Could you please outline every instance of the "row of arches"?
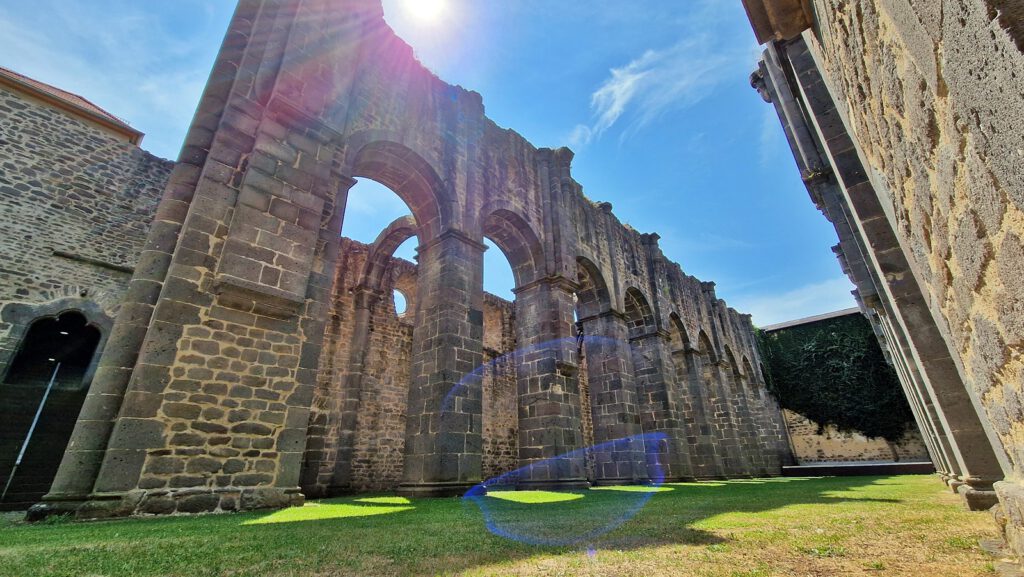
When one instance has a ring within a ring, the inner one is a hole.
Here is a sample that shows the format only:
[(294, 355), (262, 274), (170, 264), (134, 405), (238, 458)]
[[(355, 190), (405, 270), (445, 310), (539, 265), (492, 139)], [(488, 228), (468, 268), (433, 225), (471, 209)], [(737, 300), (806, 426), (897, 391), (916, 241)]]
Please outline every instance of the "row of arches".
[[(305, 484), (335, 487), (352, 486), (352, 462), (359, 460), (357, 444), (360, 406), (374, 385), (364, 381), (373, 320), (384, 309), (399, 310), (386, 300), (396, 250), (415, 242), (419, 263), (413, 297), (403, 290), (409, 309), (404, 319), (411, 325), (407, 401), (402, 482), (406, 485), (470, 482), (482, 470), (493, 470), (478, 448), (489, 442), (466, 440), (481, 434), (479, 421), (514, 422), (519, 464), (538, 462), (584, 446), (595, 446), (652, 431), (668, 432), (668, 440), (652, 450), (673, 479), (777, 474), (779, 460), (770, 434), (770, 402), (758, 389), (759, 380), (745, 357), (738, 363), (730, 349), (718, 356), (703, 330), (693, 346), (678, 315), (672, 314), (668, 328), (663, 328), (643, 291), (631, 287), (622, 292), (620, 313), (600, 267), (587, 257), (575, 258), (576, 278), (564, 279), (543, 274), (553, 268), (533, 227), (506, 200), (486, 203), (479, 222), (483, 240), (492, 242), (507, 262), (515, 289), (515, 333), (508, 350), (484, 350), (480, 344), (488, 330), (479, 298), (483, 283), (483, 243), (437, 226), (451, 215), (438, 178), (417, 173), (433, 169), (397, 144), (369, 145), (357, 155), (355, 175), (376, 181), (397, 195), (409, 212), (391, 219), (373, 238), (352, 284), (351, 337), (334, 386), (322, 386), (325, 395), (340, 395), (342, 402), (320, 402), (333, 408), (335, 452), (316, 450), (307, 455)], [(452, 306), (469, 321), (464, 331), (453, 330), (459, 356), (443, 404), (470, 408), (460, 415), (438, 415), (459, 422), (452, 432), (462, 443), (448, 444), (455, 456), (471, 463), (466, 470), (429, 470), (434, 453), (418, 456), (413, 446), (435, 444), (448, 432), (423, 429), (439, 402), (436, 370), (424, 375), (423, 354), (447, 355), (436, 334), (424, 337), (438, 308), (452, 318)], [(650, 479), (650, 448), (639, 443), (629, 450), (590, 451), (587, 462), (527, 474), (524, 483), (637, 482)], [(495, 357), (525, 350), (531, 351), (513, 363), (517, 412), (516, 416), (479, 414), (494, 386), (472, 378), (473, 371)], [(442, 244), (441, 260), (422, 262), (420, 256)], [(581, 335), (577, 347), (549, 344)], [(423, 388), (435, 391), (424, 399)]]

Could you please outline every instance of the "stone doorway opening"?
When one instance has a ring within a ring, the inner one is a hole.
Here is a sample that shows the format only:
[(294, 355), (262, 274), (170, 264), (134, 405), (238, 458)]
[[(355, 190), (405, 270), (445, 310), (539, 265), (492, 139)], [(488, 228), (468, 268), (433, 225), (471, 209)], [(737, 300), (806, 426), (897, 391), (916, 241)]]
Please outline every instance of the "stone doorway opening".
[[(39, 501), (50, 489), (87, 393), (101, 337), (101, 331), (90, 324), (84, 315), (76, 311), (69, 311), (54, 317), (41, 318), (32, 323), (0, 387), (0, 489), (11, 483), (0, 503), (0, 510), (22, 510)], [(23, 449), (24, 453), (20, 466), (14, 467)], [(38, 422), (33, 430), (32, 425), (38, 412)]]

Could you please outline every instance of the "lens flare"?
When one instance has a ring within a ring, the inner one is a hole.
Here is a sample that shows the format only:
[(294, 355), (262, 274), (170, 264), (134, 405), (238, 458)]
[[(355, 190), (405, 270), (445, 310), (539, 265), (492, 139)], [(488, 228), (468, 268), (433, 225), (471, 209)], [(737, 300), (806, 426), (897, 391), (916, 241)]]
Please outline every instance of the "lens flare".
[[(631, 436), (579, 449), (534, 463), (481, 483), (465, 494), (464, 503), (478, 508), (489, 531), (496, 535), (527, 544), (561, 546), (590, 542), (622, 525), (640, 512), (655, 493), (673, 490), (664, 486), (665, 472), (659, 460), (668, 439), (664, 433), (649, 433)], [(442, 423), (451, 418), (467, 403), (476, 403), (473, 391), (478, 391), (485, 373), (496, 374), (508, 366), (514, 366), (517, 358), (528, 358), (540, 352), (579, 347), (595, 350), (609, 349), (620, 342), (606, 337), (586, 337), (579, 339), (561, 339), (518, 350), (496, 359), (467, 375), (451, 389), (442, 402), (441, 413)], [(585, 489), (562, 492), (538, 490), (520, 490), (532, 479), (545, 479), (550, 472), (577, 470), (582, 477), (585, 466), (598, 466), (609, 459), (620, 459), (624, 457), (640, 465), (633, 471), (643, 471), (632, 481), (635, 485), (606, 487), (591, 491)]]
[(448, 4), (447, 0), (405, 0), (404, 5), (407, 12), (416, 21), (427, 24), (431, 24), (439, 22), (445, 15), (448, 9)]

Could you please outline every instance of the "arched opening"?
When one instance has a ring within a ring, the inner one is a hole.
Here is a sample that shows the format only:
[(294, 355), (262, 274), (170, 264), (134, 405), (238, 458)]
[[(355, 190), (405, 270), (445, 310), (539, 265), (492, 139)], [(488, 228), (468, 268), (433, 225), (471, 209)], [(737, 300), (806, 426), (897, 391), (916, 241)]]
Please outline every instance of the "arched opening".
[[(432, 197), (407, 181), (413, 177), (384, 170), (382, 163), (389, 157), (378, 151), (361, 165), (360, 177), (350, 191), (342, 233), (343, 239), (333, 315), (339, 319), (330, 352), (338, 364), (335, 374), (334, 392), (324, 389), (326, 407), (337, 407), (338, 414), (325, 416), (337, 420), (337, 449), (335, 461), (317, 465), (334, 471), (334, 484), (364, 490), (380, 490), (394, 487), (401, 479), (405, 447), (406, 405), (411, 381), (413, 333), (419, 293), (419, 268), (416, 261), (416, 250), (425, 234), (418, 215), (426, 214), (428, 219), (437, 218)], [(404, 186), (403, 195), (396, 189)]]
[(420, 293), (416, 249), (422, 241), (434, 238), (442, 223), (442, 186), (431, 168), (414, 153), (395, 143), (375, 142), (362, 146), (353, 141), (350, 145), (351, 156), (345, 161), (355, 182), (348, 192), (338, 260), (321, 365), (310, 427), (301, 484), (307, 494), (323, 494), (342, 489), (382, 489), (395, 487), (401, 479), (405, 445), (405, 425), (412, 368), (412, 339)]
[(670, 316), (672, 358), (677, 381), (682, 387), (682, 410), (687, 427), (688, 440), (691, 447), (691, 457), (696, 477), (706, 479), (724, 476), (718, 442), (711, 420), (714, 410), (702, 381), (700, 363), (681, 318), (673, 312)]
[[(10, 482), (0, 504), (0, 509), (11, 510), (26, 508), (37, 502), (49, 491), (83, 403), (101, 339), (101, 332), (78, 311), (68, 311), (57, 316), (38, 319), (29, 328), (0, 388), (0, 490)], [(24, 447), (24, 453), (20, 466), (16, 463)]]
[(408, 302), (407, 298), (403, 292), (397, 288), (393, 290), (392, 301), (396, 315), (400, 318), (404, 317), (407, 314)]
[[(584, 446), (593, 447), (597, 443), (594, 427), (594, 401), (592, 391), (592, 375), (600, 369), (601, 344), (599, 340), (586, 338), (594, 334), (597, 327), (596, 318), (611, 307), (610, 296), (601, 274), (596, 264), (580, 256), (577, 260), (577, 279), (578, 287), (575, 293), (575, 308), (574, 313), (578, 334), (579, 381), (581, 426)], [(588, 480), (594, 481), (597, 474), (594, 452), (588, 450), (585, 463)]]
[(482, 399), (482, 474), (484, 479), (495, 478), (518, 468), (518, 391), (516, 365), (513, 354), (517, 347), (514, 307), (516, 283), (511, 265), (505, 250), (489, 237), (484, 237), (484, 243), (487, 248), (483, 256), (483, 284), (484, 288), (482, 338), (483, 367), (481, 377)]
[(635, 339), (652, 333), (656, 331), (656, 325), (653, 312), (645, 296), (638, 289), (630, 288), (626, 290), (625, 299), (625, 314), (630, 338)]
[(757, 430), (758, 424), (755, 420), (747, 387), (744, 384), (744, 378), (740, 370), (740, 366), (730, 346), (726, 345), (724, 349), (724, 358), (725, 364), (724, 371), (727, 384), (734, 427), (736, 428), (743, 454), (744, 474), (764, 474), (763, 453), (760, 443), (761, 438)]
[(489, 212), (482, 222), (485, 246), (489, 249), (483, 255), (483, 286), (485, 291), (483, 317), (483, 352), (484, 370), (482, 375), (483, 411), (483, 478), (492, 478), (516, 469), (519, 464), (519, 393), (516, 352), (521, 345), (517, 315), (529, 314), (519, 310), (525, 303), (516, 296), (514, 289), (524, 286), (533, 280), (536, 257), (540, 244), (529, 225), (511, 210), (497, 209)]

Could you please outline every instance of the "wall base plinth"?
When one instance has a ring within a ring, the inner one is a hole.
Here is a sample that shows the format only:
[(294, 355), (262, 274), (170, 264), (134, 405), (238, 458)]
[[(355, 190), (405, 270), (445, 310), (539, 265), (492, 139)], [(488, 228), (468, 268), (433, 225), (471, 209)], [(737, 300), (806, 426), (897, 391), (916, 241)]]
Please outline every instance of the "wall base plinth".
[(561, 480), (543, 480), (521, 481), (515, 485), (515, 489), (521, 491), (552, 491), (557, 492), (561, 491), (566, 492), (571, 491), (586, 490), (590, 488), (591, 484), (585, 479), (563, 479)]
[(975, 489), (967, 485), (964, 485), (959, 488), (958, 492), (962, 499), (965, 507), (971, 511), (985, 511), (990, 509), (999, 502), (997, 494), (994, 490), (981, 490)]
[(600, 478), (593, 480), (592, 485), (596, 487), (607, 486), (640, 485), (650, 485), (654, 483), (649, 479), (621, 478)]
[(26, 515), (26, 520), (32, 522), (39, 521), (51, 516), (65, 515), (84, 520), (101, 519), (147, 515), (194, 514), (278, 509), (304, 505), (305, 497), (297, 488), (258, 487), (254, 488), (227, 487), (214, 489), (204, 488), (146, 490), (112, 493), (99, 493), (72, 500), (61, 496), (47, 496), (45, 501), (32, 507)]
[(454, 497), (463, 495), (472, 488), (476, 484), (460, 482), (449, 482), (447, 483), (433, 483), (403, 484), (398, 487), (397, 493), (402, 496), (416, 498), (445, 497)]
[(1008, 547), (1020, 558), (1024, 558), (1024, 485), (1016, 481), (1001, 481), (994, 484), (994, 488), (1000, 503), (992, 509), (994, 516)]

